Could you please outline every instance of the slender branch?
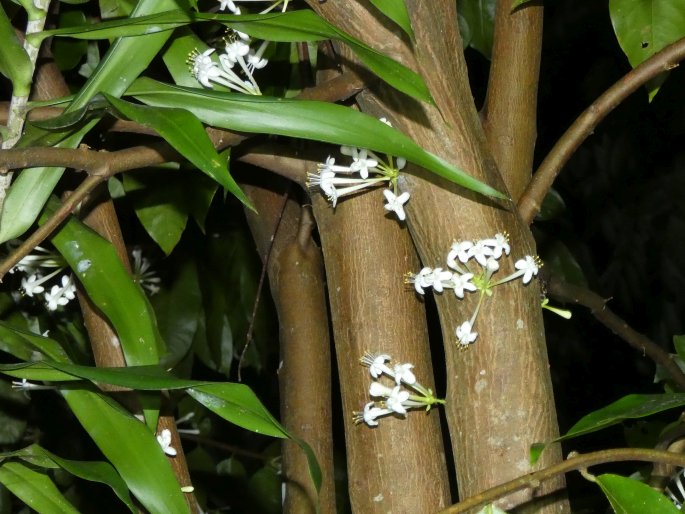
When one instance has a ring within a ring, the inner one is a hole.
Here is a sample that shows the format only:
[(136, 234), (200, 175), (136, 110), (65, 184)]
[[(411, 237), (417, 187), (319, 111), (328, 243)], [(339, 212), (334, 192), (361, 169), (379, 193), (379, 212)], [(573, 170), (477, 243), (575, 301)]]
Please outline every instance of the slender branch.
[(685, 57), (685, 37), (659, 52), (628, 73), (605, 92), (578, 117), (557, 142), (537, 170), (518, 204), (519, 211), (524, 222), (530, 224), (539, 211), (543, 200), (562, 168), (580, 145), (594, 130), (597, 125), (616, 107), (627, 97), (647, 82), (662, 73), (678, 66), (678, 62)]
[(536, 489), (543, 482), (563, 473), (575, 470), (583, 470), (590, 466), (607, 463), (630, 461), (655, 462), (669, 464), (685, 468), (685, 455), (671, 452), (647, 449), (625, 448), (619, 448), (594, 452), (586, 454), (576, 454), (564, 461), (541, 470), (523, 476), (482, 492), (439, 512), (438, 514), (456, 514), (465, 512), (472, 508), (493, 502), (498, 499), (520, 490), (527, 489)]
[(685, 391), (685, 375), (673, 360), (670, 355), (657, 344), (644, 335), (636, 331), (606, 306), (607, 301), (592, 291), (563, 281), (557, 277), (551, 276), (546, 283), (548, 293), (558, 300), (579, 304), (589, 308), (596, 319), (625, 341), (631, 346), (649, 357), (656, 363), (665, 368), (679, 389)]

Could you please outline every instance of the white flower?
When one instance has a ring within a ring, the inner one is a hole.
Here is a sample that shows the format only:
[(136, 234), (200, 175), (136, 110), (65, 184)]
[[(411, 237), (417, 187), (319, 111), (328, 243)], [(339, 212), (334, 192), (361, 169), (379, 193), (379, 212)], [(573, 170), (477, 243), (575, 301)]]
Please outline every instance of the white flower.
[(415, 290), (421, 295), (425, 294), (424, 288), (431, 287), (433, 282), (432, 277), (433, 269), (425, 266), (417, 275), (413, 275), (409, 276), (409, 282), (414, 284)]
[(539, 265), (535, 258), (527, 254), (523, 259), (516, 261), (515, 266), (516, 269), (523, 273), (523, 283), (526, 284), (530, 282), (533, 276), (537, 276), (539, 269)]
[[(249, 45), (240, 40), (235, 40), (226, 44), (225, 49), (225, 54), (222, 54), (222, 57), (225, 56), (227, 66), (232, 67), (232, 63), (233, 64), (238, 62), (251, 51)], [(224, 63), (222, 60), (222, 64)]]
[(162, 449), (166, 455), (173, 457), (177, 455), (177, 451), (171, 445), (171, 433), (169, 429), (165, 429), (160, 433), (162, 434), (155, 436)]
[(500, 266), (498, 261), (493, 257), (491, 257), (487, 259), (485, 268), (491, 273), (495, 273), (494, 272), (498, 271)]
[(210, 79), (215, 79), (221, 76), (221, 71), (217, 63), (212, 60), (210, 56), (216, 49), (211, 48), (200, 54), (198, 53), (191, 54), (189, 59), (193, 64), (191, 71), (200, 84), (207, 88), (211, 88)]
[(456, 329), (456, 335), (459, 343), (463, 346), (467, 346), (475, 341), (477, 337), (477, 333), (471, 331), (472, 326), (470, 321), (466, 321)]
[(22, 278), (21, 282), (21, 286), (24, 293), (30, 297), (33, 297), (34, 294), (39, 294), (44, 291), (44, 287), (40, 284), (44, 282), (44, 279), (40, 277), (35, 274), (33, 274), (28, 277)]
[(452, 275), (452, 286), (454, 290), (455, 295), (459, 298), (464, 298), (464, 290), (472, 292), (478, 290), (474, 283), (473, 285), (472, 279), (474, 275), (472, 273), (456, 274), (456, 273)]
[(494, 255), (494, 251), (490, 246), (486, 245), (484, 241), (482, 240), (476, 242), (467, 252), (469, 258), (472, 257), (482, 266), (486, 266), (487, 262), (487, 258)]
[(63, 275), (61, 279), (62, 289), (62, 294), (67, 300), (71, 300), (75, 299), (76, 287), (71, 275), (67, 276), (68, 275)]
[(49, 293), (45, 292), (44, 297), (48, 310), (53, 311), (57, 310), (58, 306), (65, 306), (70, 300), (64, 296), (63, 297), (64, 289), (54, 284)]
[(392, 371), (385, 364), (385, 362), (390, 361), (391, 357), (386, 354), (373, 355), (368, 353), (361, 358), (361, 363), (369, 367), (369, 372), (374, 379), (379, 377), (384, 373), (388, 374), (392, 376)]
[(394, 376), (396, 384), (399, 385), (403, 382), (410, 385), (414, 384), (416, 382), (416, 378), (411, 369), (414, 368), (414, 365), (410, 363), (405, 363), (403, 364), (396, 364), (394, 367)]
[(220, 4), (219, 9), (222, 10), (228, 9), (229, 10), (235, 14), (241, 14), (232, 0), (219, 0)]
[(406, 217), (403, 206), (409, 199), (410, 195), (408, 192), (404, 192), (397, 197), (391, 190), (387, 189), (382, 192), (383, 193), (388, 203), (384, 206), (386, 210), (390, 211), (395, 213), (400, 221), (404, 221)]
[(358, 172), (363, 179), (368, 178), (369, 170), (378, 167), (378, 161), (374, 159), (367, 159), (368, 153), (368, 149), (360, 149), (355, 147), (341, 146), (340, 152), (346, 155), (352, 156), (353, 162), (350, 166), (350, 170)]
[(460, 262), (465, 263), (469, 260), (469, 252), (473, 246), (473, 243), (470, 241), (455, 241), (452, 245), (450, 250), (447, 256), (447, 262), (448, 266), (454, 269), (458, 269), (458, 265), (456, 263), (456, 259), (458, 258)]
[(434, 290), (439, 293), (443, 293), (443, 286), (452, 287), (452, 272), (447, 271), (443, 271), (442, 268), (434, 268), (432, 275), (432, 286)]
[(141, 248), (137, 247), (132, 250), (133, 264), (133, 268), (132, 273), (134, 281), (140, 285), (151, 296), (159, 292), (161, 280), (151, 268), (151, 263), (147, 258), (143, 257)]
[(364, 407), (363, 413), (355, 413), (355, 423), (365, 422), (369, 426), (378, 426), (377, 418), (389, 414), (393, 412), (389, 409), (380, 408), (375, 406), (375, 402), (368, 402)]
[(493, 258), (499, 259), (504, 251), (505, 255), (509, 255), (510, 251), (510, 247), (508, 243), (508, 238), (506, 234), (498, 233), (495, 237), (491, 239), (487, 239), (482, 241), (484, 245), (491, 247), (493, 251)]
[(401, 390), (401, 387), (398, 385), (392, 389), (390, 393), (387, 397), (385, 401), (387, 408), (399, 414), (405, 415), (407, 411), (403, 403), (409, 399), (410, 393), (405, 390)]

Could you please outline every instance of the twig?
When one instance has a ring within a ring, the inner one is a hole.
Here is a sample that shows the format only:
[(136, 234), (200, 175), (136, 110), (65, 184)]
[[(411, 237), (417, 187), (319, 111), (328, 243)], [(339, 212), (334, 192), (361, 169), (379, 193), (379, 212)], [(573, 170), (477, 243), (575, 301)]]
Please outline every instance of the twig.
[(290, 192), (290, 182), (283, 195), (283, 203), (273, 229), (267, 251), (264, 257), (255, 299), (248, 329), (246, 334), (245, 343), (239, 358), (237, 373), (238, 382), (242, 382), (242, 377), (241, 373), (242, 365), (246, 352), (252, 340), (252, 338), (257, 311), (265, 279), (270, 256), (273, 248), (273, 244), (280, 225), (283, 218), (283, 214), (287, 205)]
[(26, 158), (26, 154), (30, 155), (32, 151), (39, 151), (55, 155), (54, 159), (72, 159), (72, 162), (80, 161), (78, 168), (94, 173), (87, 177), (53, 215), (6, 258), (0, 264), (0, 281), (11, 268), (51, 234), (77, 207), (97, 186), (112, 176), (120, 172), (170, 161), (178, 158), (178, 154), (165, 144), (161, 143), (147, 147), (136, 147), (114, 152), (96, 152), (91, 150), (79, 149), (40, 148), (28, 149), (15, 149), (0, 151), (0, 162), (9, 155), (21, 159)]
[(677, 66), (679, 61), (685, 58), (685, 39), (684, 37), (646, 60), (613, 85), (580, 115), (560, 138), (539, 167), (518, 204), (519, 211), (524, 222), (530, 224), (539, 211), (543, 200), (560, 171), (575, 151), (601, 121), (628, 96), (654, 77)]
[(656, 363), (665, 368), (680, 390), (685, 391), (685, 375), (671, 358), (669, 354), (657, 344), (644, 335), (636, 331), (606, 306), (607, 301), (592, 291), (566, 282), (554, 276), (550, 276), (546, 283), (548, 293), (558, 300), (579, 304), (588, 308), (598, 321), (604, 325), (634, 348), (648, 356)]
[(671, 452), (647, 449), (625, 448), (619, 448), (594, 452), (586, 454), (578, 454), (562, 462), (541, 470), (523, 476), (480, 493), (439, 512), (438, 514), (456, 514), (465, 512), (473, 508), (489, 503), (520, 490), (531, 488), (535, 489), (543, 482), (563, 473), (575, 470), (579, 470), (598, 464), (628, 461), (656, 462), (685, 467), (685, 455)]

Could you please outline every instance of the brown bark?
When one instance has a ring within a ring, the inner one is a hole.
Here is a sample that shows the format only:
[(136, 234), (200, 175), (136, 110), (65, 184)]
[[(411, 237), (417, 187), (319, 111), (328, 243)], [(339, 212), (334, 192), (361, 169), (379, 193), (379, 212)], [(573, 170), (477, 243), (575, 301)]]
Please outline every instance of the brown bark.
[[(96, 364), (101, 367), (120, 367), (126, 365), (118, 337), (106, 318), (92, 303), (86, 294), (80, 290), (78, 298)], [(130, 270), (128, 256), (116, 213), (111, 199), (108, 198), (91, 207), (83, 221), (104, 238), (111, 242), (124, 266)], [(34, 100), (49, 99), (69, 94), (69, 90), (60, 71), (52, 61), (47, 61), (37, 71), (34, 83)], [(172, 436), (172, 445), (177, 451), (177, 455), (169, 458), (172, 469), (179, 482), (179, 487), (191, 485), (191, 481), (181, 443), (172, 413), (162, 411), (158, 424), (158, 433), (165, 429), (169, 429)], [(192, 493), (186, 493), (185, 498), (191, 513), (198, 513), (197, 501)], [(115, 393), (125, 405), (136, 405), (137, 401), (127, 392)], [(102, 387), (103, 390), (116, 391), (114, 387)], [(46, 60), (51, 56), (45, 55)]]
[[(299, 204), (288, 196), (289, 186), (282, 180), (270, 180), (269, 188), (248, 185), (242, 188), (260, 214), (245, 210), (260, 255), (267, 267), (271, 292), (279, 316), (281, 355), (279, 374), (282, 424), (294, 435), (304, 440), (312, 447), (321, 468), (323, 481), (318, 498), (321, 514), (335, 514), (335, 497), (332, 429), (330, 339), (321, 252), (312, 239), (313, 220)], [(286, 485), (283, 513), (314, 514), (316, 510), (317, 494), (309, 474), (306, 456), (300, 447), (292, 441), (284, 441), (282, 474)]]
[(512, 12), (510, 0), (498, 0), (496, 14), (492, 56), (487, 94), (483, 114), (483, 124), (490, 151), (494, 157), (504, 181), (513, 199), (518, 200), (530, 181), (536, 137), (537, 97), (542, 35), (543, 5), (529, 4)]
[(370, 399), (368, 391), (371, 381), (368, 369), (359, 364), (359, 358), (366, 352), (391, 354), (394, 362), (412, 362), (418, 381), (434, 390), (432, 367), (423, 307), (403, 287), (402, 275), (418, 266), (418, 261), (406, 230), (393, 219), (385, 218), (381, 192), (375, 191), (340, 202), (334, 211), (317, 193), (312, 199), (321, 237), (325, 261), (344, 416), (350, 501), (354, 512), (367, 514), (433, 512), (442, 508), (449, 500), (445, 460), (437, 412), (409, 412), (405, 419), (387, 417), (379, 420), (379, 427), (352, 424), (353, 412), (360, 411)]
[[(475, 297), (459, 302), (448, 294), (437, 298), (444, 340), (448, 382), (446, 411), (456, 463), (460, 495), (466, 497), (530, 471), (527, 454), (531, 443), (554, 438), (558, 433), (539, 303), (539, 288), (535, 282), (527, 286), (517, 283), (499, 287), (482, 308), (477, 321), (478, 341), (466, 352), (456, 351), (454, 330), (473, 313)], [(407, 1), (416, 38), (413, 55), (407, 48), (404, 39), (385, 37), (382, 48), (422, 74), (435, 100), (438, 109), (411, 100), (385, 86), (378, 87), (376, 95), (362, 94), (360, 98), (362, 109), (375, 115), (384, 115), (419, 144), (501, 191), (507, 191), (488, 150), (484, 134), (472, 100), (457, 24), (455, 4), (452, 0)], [(498, 204), (460, 189), (420, 170), (413, 170), (414, 174), (405, 175), (401, 185), (412, 193), (408, 209), (408, 225), (425, 266), (444, 266), (446, 253), (454, 239), (481, 239), (505, 231), (509, 233), (514, 258), (535, 253), (531, 234), (519, 218), (512, 202)], [(323, 12), (333, 23), (378, 48), (378, 21), (367, 14), (351, 17), (352, 10), (335, 2), (327, 2)], [(531, 499), (534, 493), (525, 491), (507, 498), (500, 504), (506, 509)], [(553, 502), (535, 512), (565, 512), (569, 508), (563, 501)], [(562, 478), (535, 491), (540, 494), (564, 487)], [(559, 451), (543, 454), (543, 466), (561, 460)], [(513, 269), (512, 261), (502, 263), (501, 277)]]

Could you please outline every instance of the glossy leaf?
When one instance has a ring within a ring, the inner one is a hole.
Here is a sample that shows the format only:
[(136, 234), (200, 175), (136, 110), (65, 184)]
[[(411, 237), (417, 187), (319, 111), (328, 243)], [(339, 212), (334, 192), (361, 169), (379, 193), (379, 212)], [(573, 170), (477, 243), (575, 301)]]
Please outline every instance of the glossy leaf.
[(227, 160), (219, 155), (215, 149), (201, 122), (190, 112), (180, 107), (164, 108), (139, 105), (124, 101), (105, 94), (105, 96), (115, 109), (131, 120), (151, 128), (157, 132), (176, 150), (203, 172), (212, 178), (234, 195), (246, 206), (252, 208), (249, 201), (230, 175), (227, 168)]
[(676, 514), (680, 512), (668, 498), (648, 485), (639, 481), (613, 474), (604, 474), (595, 477), (595, 481), (600, 487), (609, 501), (615, 513), (620, 514)]
[(327, 39), (335, 39), (347, 44), (370, 70), (390, 85), (408, 95), (425, 102), (432, 103), (431, 95), (421, 77), (410, 69), (369, 47), (357, 39), (341, 31), (309, 10), (257, 15), (225, 15), (201, 13), (191, 13), (177, 10), (134, 19), (113, 20), (80, 28), (65, 28), (45, 31), (32, 36), (35, 41), (50, 36), (65, 36), (90, 39), (103, 39), (119, 36), (149, 35), (170, 30), (193, 22), (208, 21), (216, 21), (227, 25), (234, 29), (260, 39), (278, 42), (320, 41)]
[(402, 157), (466, 188), (492, 197), (505, 198), (501, 193), (477, 180), (435, 155), (424, 150), (405, 135), (374, 118), (361, 112), (331, 103), (252, 96), (165, 84), (145, 78), (137, 80), (127, 93), (147, 104), (164, 107), (182, 107), (192, 112), (203, 122), (214, 126), (238, 131), (282, 135), (338, 144), (368, 148), (375, 151)]
[(117, 470), (129, 489), (151, 514), (188, 514), (189, 510), (182, 492), (169, 463), (154, 435), (146, 426), (124, 410), (115, 402), (101, 393), (82, 389), (66, 390), (61, 391), (72, 411), (105, 456)]
[(14, 29), (1, 5), (0, 6), (0, 41), (3, 41), (0, 45), (0, 73), (9, 79), (12, 83), (14, 96), (22, 96), (27, 97), (30, 92), (30, 88), (32, 80), (33, 67), (26, 52), (17, 37)]
[(40, 514), (79, 514), (78, 510), (65, 498), (45, 472), (36, 470), (21, 462), (13, 461), (8, 461), (0, 464), (0, 482), (24, 503)]
[(110, 487), (132, 513), (136, 511), (125, 483), (110, 463), (99, 461), (80, 461), (64, 459), (35, 444), (21, 450), (6, 455), (22, 459), (30, 463), (43, 467), (58, 467), (79, 478), (90, 481), (102, 483)]
[[(670, 0), (610, 0), (609, 8), (612, 24), (619, 43), (633, 69), (668, 45), (685, 36), (685, 11), (681, 2)], [(654, 97), (665, 76), (661, 76), (659, 80), (648, 85), (650, 100)]]
[[(164, 346), (156, 326), (153, 310), (141, 288), (135, 284), (110, 243), (76, 219), (72, 217), (53, 235), (52, 242), (64, 257), (84, 287), (93, 302), (111, 322), (118, 335), (126, 361), (130, 365), (157, 364)], [(52, 206), (46, 215), (56, 207)]]
[(496, 0), (458, 0), (458, 10), (468, 26), (470, 38), (469, 44), (489, 60), (491, 57), (493, 41)]
[(59, 343), (48, 337), (21, 330), (8, 324), (0, 320), (0, 350), (7, 352), (22, 360), (29, 361), (34, 360), (38, 357), (42, 359), (46, 357), (57, 362), (71, 362), (66, 353)]
[(561, 240), (556, 240), (546, 247), (542, 255), (543, 261), (553, 272), (565, 281), (572, 284), (587, 287), (587, 280), (581, 267), (568, 247)]
[(407, 34), (413, 39), (414, 36), (408, 12), (404, 0), (369, 0), (375, 7), (399, 26)]
[(198, 282), (198, 275), (195, 262), (189, 261), (179, 270), (179, 274), (165, 297), (163, 302), (159, 302), (159, 295), (154, 296), (158, 320), (161, 332), (167, 345), (167, 352), (162, 361), (165, 368), (175, 367), (189, 352), (198, 328), (199, 317), (202, 312), (201, 297)]
[[(88, 49), (88, 43), (85, 41), (72, 41), (64, 39), (54, 40), (51, 48), (55, 63), (62, 70), (69, 70), (75, 68), (86, 54)], [(59, 26), (70, 26), (85, 25), (87, 22), (85, 15), (82, 11), (67, 11), (60, 14), (58, 22)]]
[(685, 393), (668, 393), (657, 395), (642, 395), (634, 394), (626, 396), (611, 404), (595, 411), (585, 416), (569, 429), (567, 433), (554, 440), (542, 443), (536, 443), (531, 446), (530, 459), (532, 463), (536, 462), (544, 449), (550, 444), (598, 431), (615, 425), (625, 420), (641, 418), (685, 405)]
[(128, 174), (124, 175), (123, 183), (129, 200), (139, 220), (149, 235), (168, 256), (179, 241), (186, 226), (188, 216), (183, 207), (185, 196), (185, 192), (181, 184), (177, 180), (166, 181), (163, 175), (172, 173), (163, 171), (159, 173), (147, 173), (143, 175)]
[[(145, 70), (170, 36), (172, 32), (164, 32), (135, 38), (120, 38), (115, 41), (101, 60), (97, 68), (77, 94), (66, 110), (70, 112), (84, 107), (98, 92), (106, 92), (115, 96), (120, 96), (140, 73)], [(33, 224), (63, 173), (64, 168), (42, 167), (23, 170), (18, 176), (8, 191), (0, 218), (0, 243), (20, 236)], [(141, 16), (177, 7), (177, 0), (139, 0), (132, 16)], [(85, 134), (97, 123), (96, 119), (58, 145), (64, 148), (76, 148)], [(46, 136), (42, 146), (55, 146), (65, 135), (55, 134)]]
[(511, 7), (512, 11), (518, 7), (519, 7), (530, 2), (532, 0), (513, 0), (512, 3)]
[(683, 360), (685, 360), (685, 335), (674, 335), (673, 338), (674, 347), (678, 356)]

